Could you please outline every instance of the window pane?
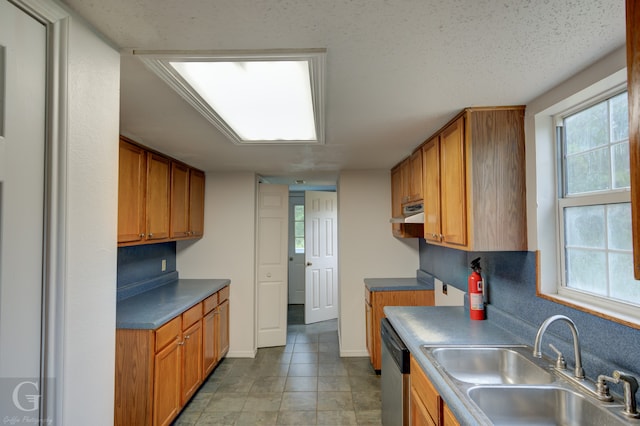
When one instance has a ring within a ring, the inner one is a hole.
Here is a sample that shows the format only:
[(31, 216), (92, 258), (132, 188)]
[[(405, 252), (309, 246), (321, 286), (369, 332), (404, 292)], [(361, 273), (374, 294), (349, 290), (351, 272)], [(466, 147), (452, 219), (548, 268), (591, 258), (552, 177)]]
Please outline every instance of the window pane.
[(630, 302), (637, 303), (640, 299), (640, 287), (633, 277), (633, 257), (631, 253), (609, 253), (609, 277), (611, 289), (610, 297)]
[(609, 138), (608, 110), (606, 102), (592, 106), (592, 107), (565, 118), (564, 123), (566, 138), (566, 153), (570, 155), (608, 144)]
[(566, 253), (566, 261), (567, 287), (605, 296), (607, 295), (606, 257), (604, 252), (588, 250), (573, 249), (567, 248)]
[(295, 205), (294, 208), (294, 220), (297, 221), (304, 221), (304, 205)]
[(605, 190), (610, 188), (610, 168), (607, 148), (602, 148), (582, 154), (571, 156), (566, 158), (567, 174), (567, 194), (575, 194), (596, 191)]
[(613, 188), (617, 189), (630, 187), (630, 172), (629, 149), (628, 141), (612, 146), (612, 162), (613, 184)]
[(631, 215), (631, 207), (630, 203), (622, 203), (620, 204), (614, 204), (607, 206), (608, 243), (610, 249), (621, 250), (632, 250), (632, 238)]
[(624, 92), (610, 99), (611, 134), (611, 141), (614, 142), (628, 139), (628, 130), (629, 126), (628, 119), (628, 99), (627, 92)]
[(604, 206), (598, 205), (596, 206), (572, 207), (564, 209), (565, 223), (565, 233), (566, 245), (573, 247), (596, 248), (605, 248), (605, 223)]
[(295, 247), (296, 253), (304, 253), (304, 238), (295, 238)]
[(304, 222), (295, 222), (295, 229), (294, 233), (295, 237), (300, 237), (304, 238)]

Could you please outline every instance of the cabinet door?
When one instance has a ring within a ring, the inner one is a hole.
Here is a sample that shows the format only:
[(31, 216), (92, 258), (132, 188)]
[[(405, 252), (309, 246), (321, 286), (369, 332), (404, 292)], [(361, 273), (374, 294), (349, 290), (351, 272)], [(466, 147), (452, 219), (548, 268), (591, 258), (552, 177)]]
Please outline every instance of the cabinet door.
[(170, 230), (170, 238), (183, 238), (189, 236), (189, 167), (183, 164), (175, 162), (171, 162), (171, 192), (170, 217), (171, 221)]
[(169, 235), (170, 221), (170, 160), (167, 158), (154, 153), (147, 153), (147, 201), (146, 205), (147, 221), (147, 240), (155, 240), (168, 239)]
[(423, 187), (425, 220), (424, 221), (424, 238), (430, 241), (441, 242), (440, 203), (440, 150), (439, 137), (436, 136), (423, 146), (422, 152), (424, 183)]
[(411, 188), (410, 189), (411, 182), (411, 163), (410, 158), (406, 158), (406, 159), (402, 161), (400, 168), (401, 174), (401, 202), (402, 204), (406, 203), (410, 201), (410, 196)]
[(159, 426), (169, 425), (179, 412), (181, 404), (180, 397), (180, 387), (181, 379), (180, 375), (181, 359), (181, 353), (178, 339), (176, 339), (162, 350), (155, 355), (154, 381), (153, 394), (153, 424)]
[(202, 237), (204, 230), (204, 209), (205, 187), (205, 177), (204, 173), (198, 170), (192, 169), (190, 171), (189, 207), (189, 229), (191, 237)]
[(443, 426), (457, 426), (461, 425), (459, 423), (447, 405), (443, 403), (443, 423), (442, 421)]
[(142, 148), (122, 140), (120, 140), (119, 151), (119, 178), (118, 201), (118, 243), (134, 242), (143, 240), (145, 235), (145, 200), (144, 193), (146, 173), (146, 153)]
[(366, 346), (372, 363), (373, 361), (372, 357), (373, 351), (373, 311), (371, 305), (365, 301), (366, 323)]
[(202, 345), (202, 321), (200, 319), (183, 333), (183, 343), (182, 347), (183, 353), (182, 359), (183, 363), (182, 376), (182, 405), (184, 405), (194, 394), (202, 382), (202, 356), (203, 352)]
[[(402, 182), (401, 167), (396, 167), (391, 170), (391, 213), (392, 217), (398, 217), (402, 215)], [(392, 234), (397, 237), (402, 237), (402, 224), (398, 223), (392, 223)]]
[(216, 308), (217, 314), (216, 318), (218, 321), (217, 333), (218, 335), (218, 347), (217, 360), (221, 359), (227, 353), (229, 349), (229, 301), (225, 300)]
[(467, 242), (466, 223), (466, 182), (464, 136), (464, 118), (460, 118), (444, 130), (440, 137), (440, 162), (441, 188), (440, 192), (441, 208), (441, 218), (442, 242), (464, 246)]
[(218, 361), (217, 356), (217, 347), (216, 349), (217, 334), (215, 328), (217, 310), (214, 309), (203, 317), (203, 380), (213, 369)]
[(418, 393), (415, 387), (411, 386), (410, 389), (410, 425), (415, 426), (438, 426), (434, 422), (429, 413), (426, 407), (420, 398)]
[(423, 169), (422, 150), (418, 150), (412, 154), (410, 158), (410, 197), (409, 195), (410, 201), (418, 201), (423, 199)]

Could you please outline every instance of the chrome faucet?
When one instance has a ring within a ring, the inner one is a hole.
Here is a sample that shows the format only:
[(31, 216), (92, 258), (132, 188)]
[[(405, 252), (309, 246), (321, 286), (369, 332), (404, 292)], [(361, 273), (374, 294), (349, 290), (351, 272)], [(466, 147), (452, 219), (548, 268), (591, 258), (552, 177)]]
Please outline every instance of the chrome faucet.
[(569, 326), (573, 336), (573, 340), (575, 363), (574, 376), (578, 379), (584, 379), (585, 375), (584, 370), (582, 366), (580, 346), (578, 332), (575, 323), (569, 318), (563, 315), (555, 315), (546, 319), (539, 328), (535, 340), (533, 350), (533, 356), (537, 358), (541, 358), (542, 354), (540, 349), (542, 337), (549, 325), (556, 321), (560, 320), (566, 322)]

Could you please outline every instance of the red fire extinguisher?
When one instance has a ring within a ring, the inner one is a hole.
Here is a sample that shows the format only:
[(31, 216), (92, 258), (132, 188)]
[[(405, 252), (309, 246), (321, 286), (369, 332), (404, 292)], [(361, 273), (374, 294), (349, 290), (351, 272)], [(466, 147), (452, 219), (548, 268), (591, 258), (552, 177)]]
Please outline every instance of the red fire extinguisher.
[(481, 274), (480, 258), (472, 259), (471, 266), (472, 272), (468, 278), (468, 287), (470, 311), (470, 318), (473, 320), (485, 320), (485, 310), (483, 292), (483, 282)]

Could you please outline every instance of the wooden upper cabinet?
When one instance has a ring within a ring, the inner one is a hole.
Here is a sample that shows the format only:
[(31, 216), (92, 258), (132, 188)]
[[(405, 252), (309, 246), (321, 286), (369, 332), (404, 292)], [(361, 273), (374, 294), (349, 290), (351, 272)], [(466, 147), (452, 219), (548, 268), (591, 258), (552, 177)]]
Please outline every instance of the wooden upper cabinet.
[(422, 146), (424, 184), (423, 188), (425, 212), (424, 237), (428, 242), (471, 251), (527, 251), (524, 127), (524, 107), (469, 108), (464, 110)]
[(410, 176), (408, 200), (410, 202), (419, 201), (423, 199), (423, 169), (422, 150), (418, 149), (409, 157)]
[(119, 167), (118, 246), (135, 245), (202, 237), (204, 230), (204, 195), (205, 173), (138, 144), (121, 135), (120, 142)]
[(171, 202), (170, 215), (171, 219), (170, 234), (170, 238), (181, 238), (189, 236), (189, 178), (190, 170), (188, 166), (178, 162), (171, 162)]
[(424, 238), (429, 241), (436, 242), (441, 242), (440, 199), (440, 140), (439, 136), (435, 136), (422, 147), (423, 170), (424, 180), (423, 190), (424, 200), (424, 212), (425, 216), (424, 225)]
[(204, 218), (205, 180), (205, 175), (202, 171), (194, 169), (190, 169), (189, 202), (189, 235), (192, 237), (202, 237), (204, 233)]
[(145, 234), (145, 191), (146, 169), (146, 152), (140, 147), (120, 139), (119, 146), (119, 177), (118, 200), (119, 205), (118, 214), (118, 242), (122, 243), (143, 241)]
[(640, 4), (634, 0), (626, 0), (626, 23), (627, 57), (628, 89), (629, 115), (629, 140), (630, 162), (632, 219), (634, 266), (634, 273), (635, 279), (640, 279), (640, 28), (638, 24), (640, 20)]
[(445, 129), (440, 135), (440, 162), (441, 186), (440, 190), (441, 210), (441, 231), (443, 243), (465, 246), (467, 241), (466, 198), (466, 181), (464, 134), (464, 118), (461, 117)]
[(404, 204), (410, 201), (411, 183), (411, 162), (409, 156), (400, 163), (401, 183), (401, 204)]
[[(401, 168), (397, 166), (391, 170), (391, 211), (392, 217), (398, 217), (402, 215), (402, 181)], [(392, 234), (397, 237), (402, 237), (402, 224), (398, 223), (392, 223)]]
[[(409, 182), (409, 171), (411, 163), (409, 157), (402, 162), (395, 166), (391, 171), (391, 211), (392, 217), (398, 217), (402, 216), (403, 206), (408, 198), (408, 192), (410, 187)], [(399, 238), (411, 238), (422, 237), (424, 232), (422, 224), (415, 224), (393, 223), (392, 228), (393, 236)]]
[(169, 238), (170, 218), (170, 160), (163, 156), (148, 151), (147, 156), (147, 189), (146, 193), (147, 199), (146, 207), (147, 217), (147, 234), (146, 238), (149, 240), (163, 240)]

